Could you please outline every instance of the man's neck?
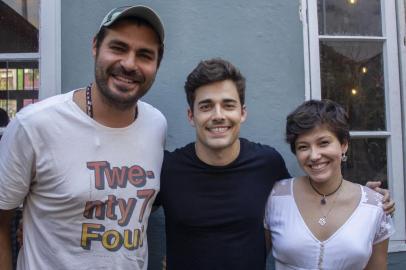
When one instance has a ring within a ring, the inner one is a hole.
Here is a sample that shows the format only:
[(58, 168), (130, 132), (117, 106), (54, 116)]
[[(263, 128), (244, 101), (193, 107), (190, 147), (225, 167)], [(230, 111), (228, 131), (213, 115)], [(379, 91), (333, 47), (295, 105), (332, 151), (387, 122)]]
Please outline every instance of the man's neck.
[[(136, 113), (136, 105), (132, 107), (127, 110), (120, 110), (111, 105), (104, 101), (99, 91), (95, 88), (95, 84), (92, 84), (91, 94), (93, 113), (93, 119), (97, 122), (105, 126), (113, 128), (120, 128), (125, 127), (131, 124), (134, 120)], [(86, 102), (86, 90), (82, 89), (74, 93), (73, 100), (85, 113), (87, 113)]]
[(220, 149), (215, 149), (209, 148), (198, 142), (195, 142), (195, 149), (197, 157), (203, 162), (209, 165), (214, 166), (225, 166), (236, 160), (240, 152), (240, 140), (238, 139), (234, 144), (229, 147)]
[(111, 104), (105, 99), (97, 88), (96, 83), (93, 83), (92, 86), (91, 91), (93, 107), (93, 116), (94, 120), (105, 126), (113, 128), (120, 128), (125, 127), (131, 124), (135, 120), (136, 110), (136, 104), (128, 109), (124, 110), (116, 108), (115, 106)]

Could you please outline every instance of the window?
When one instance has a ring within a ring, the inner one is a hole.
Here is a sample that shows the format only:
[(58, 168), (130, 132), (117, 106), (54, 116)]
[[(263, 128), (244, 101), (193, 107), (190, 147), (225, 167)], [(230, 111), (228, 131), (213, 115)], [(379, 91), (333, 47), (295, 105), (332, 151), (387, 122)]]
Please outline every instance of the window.
[(397, 233), (391, 238), (390, 251), (406, 250), (405, 239), (405, 188), (402, 133), (402, 124), (405, 120), (401, 113), (401, 99), (400, 54), (398, 49), (399, 33), (396, 19), (399, 15), (396, 8), (399, 3), (404, 4), (404, 0), (302, 0), (301, 5), (305, 47), (306, 99), (328, 98), (336, 101), (346, 108), (350, 118), (351, 139), (347, 162), (343, 171), (345, 178), (360, 183), (375, 179), (383, 180), (385, 186), (389, 188), (396, 203), (396, 214), (394, 218)]
[(6, 117), (13, 118), (17, 112), (23, 107), (35, 102), (39, 99), (60, 93), (60, 0), (56, 1), (52, 0), (0, 0), (0, 115), (0, 137), (7, 122)]

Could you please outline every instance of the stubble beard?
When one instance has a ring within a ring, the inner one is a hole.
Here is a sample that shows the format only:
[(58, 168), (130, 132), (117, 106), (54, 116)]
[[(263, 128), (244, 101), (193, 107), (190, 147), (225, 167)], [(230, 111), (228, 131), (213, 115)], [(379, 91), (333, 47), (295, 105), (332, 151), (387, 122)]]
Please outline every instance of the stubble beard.
[[(131, 109), (136, 105), (138, 100), (146, 93), (152, 85), (154, 80), (153, 78), (149, 85), (144, 85), (145, 89), (139, 89), (136, 94), (127, 98), (123, 98), (117, 95), (112, 91), (108, 85), (108, 77), (113, 75), (112, 71), (115, 67), (110, 67), (105, 70), (104, 71), (103, 66), (99, 65), (96, 59), (95, 66), (95, 80), (97, 87), (99, 91), (102, 102), (108, 106), (121, 111), (125, 111)], [(139, 74), (140, 88), (142, 83), (145, 83), (145, 78)], [(119, 91), (126, 92), (126, 89), (118, 89)], [(117, 71), (114, 72), (117, 73)]]
[(108, 76), (109, 72), (108, 70), (104, 71), (102, 67), (98, 66), (96, 62), (95, 67), (95, 80), (97, 87), (99, 91), (102, 102), (108, 106), (116, 109), (121, 111), (125, 111), (135, 106), (137, 102), (139, 97), (135, 95), (127, 99), (123, 99), (113, 93), (108, 85)]

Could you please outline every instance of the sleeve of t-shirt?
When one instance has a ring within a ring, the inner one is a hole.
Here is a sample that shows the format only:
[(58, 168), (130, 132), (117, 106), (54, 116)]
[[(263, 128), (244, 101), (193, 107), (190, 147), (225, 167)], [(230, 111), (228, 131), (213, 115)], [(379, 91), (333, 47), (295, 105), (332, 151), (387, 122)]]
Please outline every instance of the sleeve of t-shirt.
[(279, 167), (279, 174), (277, 178), (278, 182), (280, 180), (287, 179), (291, 178), (291, 177), (290, 173), (289, 173), (284, 160), (282, 156), (279, 152), (277, 152), (276, 150), (278, 159), (277, 161), (279, 164), (278, 169)]
[(18, 118), (14, 118), (9, 124), (5, 131), (0, 143), (0, 209), (6, 210), (15, 208), (21, 205), (25, 197), (29, 190), (33, 173), (34, 151), (31, 142)]
[[(161, 187), (162, 187), (162, 183), (166, 182), (164, 181), (168, 181), (166, 174), (166, 169), (168, 157), (170, 154), (171, 153), (167, 150), (165, 150), (164, 153), (164, 157), (161, 171), (160, 178)], [(154, 207), (158, 207), (162, 205), (162, 194), (160, 191), (157, 195), (153, 204)]]
[(161, 197), (160, 193), (161, 195), (160, 191), (157, 195), (153, 204), (153, 207), (160, 207), (162, 203), (161, 202)]
[(377, 244), (389, 238), (395, 232), (392, 219), (389, 214), (387, 216), (381, 208), (380, 215), (377, 224), (376, 234), (375, 235), (373, 245)]

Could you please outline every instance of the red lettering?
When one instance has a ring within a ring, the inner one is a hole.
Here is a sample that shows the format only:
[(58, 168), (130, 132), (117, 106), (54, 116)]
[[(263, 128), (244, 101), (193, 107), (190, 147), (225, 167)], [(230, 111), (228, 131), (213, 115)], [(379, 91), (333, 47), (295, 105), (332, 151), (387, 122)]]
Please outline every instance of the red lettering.
[(106, 161), (95, 161), (93, 162), (87, 162), (87, 168), (94, 171), (95, 177), (95, 188), (99, 190), (103, 190), (104, 188), (104, 176), (103, 171), (107, 166), (107, 168), (111, 165)]
[(150, 201), (154, 194), (155, 194), (155, 190), (151, 189), (146, 189), (144, 190), (138, 190), (137, 193), (137, 197), (141, 199), (144, 199), (144, 201), (142, 205), (139, 217), (139, 222), (141, 223), (143, 219), (144, 214), (149, 201)]
[(141, 187), (145, 185), (146, 183), (146, 176), (145, 171), (142, 167), (135, 165), (131, 167), (128, 172), (128, 179), (132, 185), (133, 184), (136, 187)]
[(94, 214), (96, 218), (100, 220), (104, 220), (105, 212), (105, 205), (102, 201), (98, 200), (94, 201), (87, 201), (85, 207), (85, 209), (83, 213), (83, 216), (88, 219), (92, 219)]
[(117, 205), (117, 201), (115, 196), (113, 195), (108, 195), (108, 200), (106, 200), (107, 207), (106, 216), (106, 217), (110, 219), (115, 220), (117, 219), (117, 217), (115, 213), (115, 206)]
[(121, 169), (117, 167), (113, 167), (112, 169), (108, 168), (105, 168), (104, 171), (107, 179), (108, 185), (111, 189), (116, 189), (118, 185), (121, 188), (125, 188), (127, 184), (127, 175), (128, 167), (124, 166)]
[(138, 201), (134, 198), (130, 198), (128, 199), (128, 203), (123, 199), (118, 199), (118, 202), (120, 210), (121, 215), (121, 219), (118, 220), (118, 224), (121, 226), (125, 226), (128, 225), (137, 202)]

